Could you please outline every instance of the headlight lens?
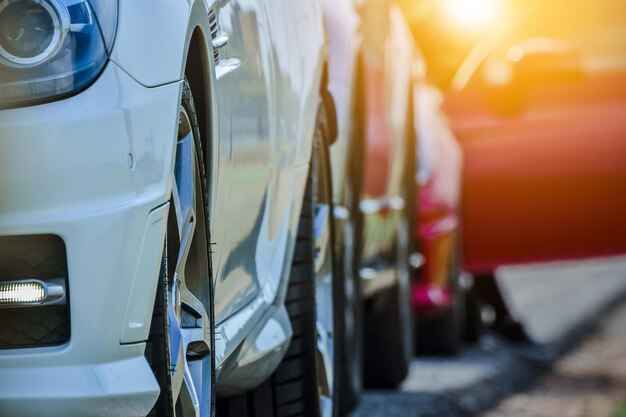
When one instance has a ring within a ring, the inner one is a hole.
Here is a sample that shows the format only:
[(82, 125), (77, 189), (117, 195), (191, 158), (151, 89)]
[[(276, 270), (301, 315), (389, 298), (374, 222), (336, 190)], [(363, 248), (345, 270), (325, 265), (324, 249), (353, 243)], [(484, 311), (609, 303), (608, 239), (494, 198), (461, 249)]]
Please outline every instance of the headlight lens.
[[(115, 27), (101, 27), (92, 7), (87, 0), (0, 0), (0, 107), (24, 105), (69, 94), (82, 89), (89, 85), (100, 73), (107, 60), (107, 49), (105, 43), (105, 37), (110, 43)], [(98, 8), (107, 10), (111, 14), (117, 15), (117, 1), (109, 0), (104, 7), (102, 1), (97, 2)], [(107, 26), (114, 26), (115, 21), (107, 17), (106, 22)]]
[(0, 7), (0, 58), (3, 64), (14, 67), (32, 67), (44, 62), (58, 50), (69, 28), (69, 16), (59, 7), (53, 7), (50, 3), (43, 1), (15, 1), (5, 0)]

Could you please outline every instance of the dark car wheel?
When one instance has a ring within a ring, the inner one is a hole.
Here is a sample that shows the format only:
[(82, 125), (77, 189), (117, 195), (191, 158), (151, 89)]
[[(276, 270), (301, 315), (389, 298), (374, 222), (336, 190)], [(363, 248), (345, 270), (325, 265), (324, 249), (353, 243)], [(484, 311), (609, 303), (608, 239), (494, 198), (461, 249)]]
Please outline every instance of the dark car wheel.
[(406, 378), (411, 357), (413, 353), (413, 323), (410, 302), (410, 278), (408, 260), (408, 248), (409, 230), (407, 221), (403, 220), (399, 229), (396, 246), (396, 263), (397, 284), (375, 295), (365, 302), (364, 332), (365, 336), (364, 351), (365, 357), (364, 382), (367, 387), (374, 388), (394, 388)]
[(429, 354), (436, 355), (455, 355), (461, 348), (463, 340), (464, 310), (464, 301), (462, 295), (457, 294), (452, 307), (437, 317), (427, 319), (419, 322), (417, 326), (417, 353), (421, 355)]
[(335, 276), (333, 252), (332, 200), (325, 111), (323, 107), (319, 114), (310, 171), (305, 192), (296, 239), (295, 249), (285, 303), (293, 330), (292, 340), (283, 360), (274, 374), (259, 387), (246, 394), (219, 401), (218, 417), (334, 417), (338, 416), (336, 350), (342, 337), (337, 322), (338, 286), (343, 284)]
[(477, 343), (480, 339), (485, 329), (482, 319), (482, 303), (475, 291), (473, 289), (466, 292), (465, 309), (465, 319), (463, 333), (464, 341), (471, 344)]
[(339, 410), (342, 415), (346, 414), (356, 406), (362, 387), (363, 349), (362, 339), (363, 335), (363, 310), (359, 279), (356, 273), (359, 263), (355, 249), (355, 245), (358, 240), (359, 233), (357, 223), (350, 217), (343, 222), (342, 233), (343, 237), (337, 262), (337, 270), (343, 284), (342, 292), (338, 298), (344, 300), (338, 307), (337, 312), (342, 315), (339, 323), (344, 339), (338, 344), (339, 348), (337, 352), (339, 400)]

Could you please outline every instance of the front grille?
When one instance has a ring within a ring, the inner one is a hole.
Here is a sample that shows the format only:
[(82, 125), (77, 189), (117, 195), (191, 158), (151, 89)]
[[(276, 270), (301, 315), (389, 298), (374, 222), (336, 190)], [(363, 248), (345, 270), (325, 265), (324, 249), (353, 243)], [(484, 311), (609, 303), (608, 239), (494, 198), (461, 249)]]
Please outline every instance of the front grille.
[[(51, 235), (34, 235), (30, 236), (0, 236), (0, 282), (28, 279), (37, 279), (43, 281), (62, 277), (66, 279), (65, 286), (69, 292), (66, 250), (63, 240), (57, 236)], [(12, 349), (59, 345), (68, 341), (70, 337), (70, 312), (69, 293), (65, 303), (58, 305), (12, 308), (0, 308), (0, 349)]]

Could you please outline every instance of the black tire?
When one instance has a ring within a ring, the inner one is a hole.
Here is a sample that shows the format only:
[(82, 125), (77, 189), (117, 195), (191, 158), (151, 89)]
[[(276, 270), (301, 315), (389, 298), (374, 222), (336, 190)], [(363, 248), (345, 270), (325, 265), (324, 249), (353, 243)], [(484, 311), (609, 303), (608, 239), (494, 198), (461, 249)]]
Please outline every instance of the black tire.
[(481, 302), (478, 296), (473, 289), (466, 292), (465, 315), (465, 319), (463, 337), (465, 342), (469, 344), (476, 344), (481, 338), (484, 331), (484, 325), (482, 321), (481, 310)]
[(406, 219), (401, 224), (395, 251), (397, 265), (396, 270), (399, 275), (397, 284), (386, 289), (373, 296), (364, 302), (364, 355), (365, 359), (364, 374), (364, 385), (370, 388), (387, 389), (397, 387), (408, 375), (410, 361), (413, 355), (414, 327), (410, 296), (410, 275), (408, 261), (408, 253), (410, 249), (407, 241), (409, 232)]
[(364, 353), (365, 357), (364, 378), (365, 386), (371, 388), (388, 389), (397, 387), (407, 376), (411, 352), (407, 355), (406, 348), (406, 339), (412, 336), (406, 335), (401, 315), (402, 303), (409, 303), (400, 298), (407, 296), (399, 291), (398, 287), (394, 286), (365, 302), (365, 334)]
[(417, 354), (422, 355), (453, 355), (459, 352), (463, 343), (463, 339), (464, 311), (465, 307), (464, 298), (460, 291), (455, 296), (453, 307), (436, 317), (418, 321), (416, 334), (417, 336)]
[(523, 323), (518, 321), (511, 312), (494, 274), (479, 276), (474, 278), (474, 290), (482, 308), (490, 309), (494, 317), (490, 317), (489, 330), (508, 342), (518, 344), (522, 343), (531, 344), (535, 343), (527, 332)]
[[(363, 308), (359, 278), (355, 272), (359, 262), (354, 259), (354, 252), (348, 257), (346, 248), (342, 247), (338, 259), (337, 267), (338, 275), (344, 286), (338, 294), (337, 298), (343, 301), (336, 307), (337, 314), (343, 314), (338, 322), (340, 329), (338, 333), (344, 336), (338, 341), (337, 360), (339, 414), (344, 415), (356, 407), (362, 388), (363, 356)], [(346, 232), (356, 234), (353, 223), (347, 227)], [(351, 265), (346, 265), (347, 261)]]
[(398, 261), (407, 262), (406, 269), (406, 277), (399, 280), (404, 281), (382, 291), (364, 302), (364, 356), (365, 360), (364, 373), (364, 385), (369, 388), (380, 389), (389, 389), (397, 387), (408, 375), (409, 366), (413, 353), (414, 326), (412, 318), (410, 300), (410, 288), (408, 266), (407, 246), (398, 257)]
[[(175, 255), (171, 252), (175, 249), (168, 249), (168, 237), (166, 236), (155, 299), (149, 336), (146, 342), (145, 357), (151, 368), (160, 387), (160, 394), (155, 404), (147, 417), (172, 417), (179, 412), (175, 413), (176, 406), (172, 394), (172, 384), (170, 368), (170, 363), (168, 303), (168, 291), (174, 272)], [(210, 323), (214, 323), (213, 312), (212, 265), (209, 251), (210, 243), (210, 237), (207, 198), (206, 176), (204, 162), (203, 149), (197, 116), (192, 93), (189, 83), (185, 79), (181, 97), (181, 105), (188, 117), (189, 125), (189, 130), (193, 135), (198, 172), (199, 199), (202, 212), (203, 220), (196, 223), (204, 225), (204, 231), (195, 234), (194, 239), (205, 239), (202, 247), (206, 253), (206, 269), (208, 276), (208, 281), (202, 287), (202, 292), (206, 292), (206, 307)], [(210, 351), (215, 341), (212, 324), (211, 326), (209, 351), (204, 350), (203, 357), (210, 355), (211, 381), (215, 381), (215, 368), (214, 355)], [(170, 212), (168, 218), (168, 234), (176, 225), (173, 219), (175, 218), (173, 201), (170, 199)], [(210, 410), (214, 409), (215, 399), (215, 386), (211, 383), (209, 398), (200, 399), (209, 403)]]
[[(293, 332), (291, 343), (283, 360), (274, 374), (259, 387), (246, 394), (231, 398), (218, 400), (218, 417), (320, 417), (320, 395), (318, 389), (318, 380), (319, 374), (317, 357), (316, 298), (314, 257), (315, 251), (314, 226), (314, 212), (318, 182), (325, 182), (327, 195), (331, 197), (328, 152), (326, 141), (325, 111), (322, 107), (318, 116), (318, 124), (310, 171), (303, 200), (289, 282), (286, 295), (285, 304), (291, 321)], [(335, 314), (334, 332), (334, 351), (338, 350), (337, 342), (342, 338), (338, 332), (337, 318)], [(337, 287), (341, 284), (337, 279), (333, 279), (333, 305), (337, 306)], [(333, 401), (333, 416), (338, 416), (338, 404), (336, 400), (336, 388), (331, 394)], [(337, 366), (333, 366), (336, 379)], [(332, 214), (330, 220), (332, 226)]]
[(167, 257), (164, 249), (164, 253), (160, 270), (159, 279), (153, 312), (149, 337), (146, 343), (145, 356), (152, 370), (160, 388), (160, 394), (148, 417), (166, 417), (174, 415), (173, 402), (171, 386), (171, 376), (169, 370), (170, 359), (167, 335), (167, 328), (168, 324), (167, 315)]

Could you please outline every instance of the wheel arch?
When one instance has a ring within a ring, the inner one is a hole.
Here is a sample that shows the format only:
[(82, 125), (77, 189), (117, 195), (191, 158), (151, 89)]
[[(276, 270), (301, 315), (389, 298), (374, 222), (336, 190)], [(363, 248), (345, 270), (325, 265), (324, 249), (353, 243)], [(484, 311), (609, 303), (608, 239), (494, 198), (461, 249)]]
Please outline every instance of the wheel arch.
[(327, 58), (323, 64), (320, 86), (320, 95), (323, 105), (327, 112), (328, 132), (329, 137), (328, 140), (328, 146), (332, 145), (337, 139), (339, 134), (336, 105), (333, 97), (329, 89), (329, 84), (330, 80), (329, 75), (329, 63)]
[[(367, 84), (365, 80), (365, 68), (363, 52), (360, 47), (355, 59), (354, 78), (352, 99), (352, 105), (351, 128), (348, 147), (348, 153), (349, 157), (348, 166), (348, 175), (357, 181), (359, 196), (362, 190), (363, 186), (367, 140), (366, 137), (366, 114)], [(361, 199), (359, 197), (355, 200)]]
[(197, 114), (204, 154), (204, 164), (206, 176), (209, 213), (213, 212), (215, 200), (215, 183), (217, 176), (217, 162), (218, 130), (217, 105), (214, 92), (215, 88), (214, 84), (215, 64), (213, 58), (211, 36), (202, 23), (197, 23), (190, 26), (188, 37), (183, 71), (183, 75), (187, 80), (191, 89)]

